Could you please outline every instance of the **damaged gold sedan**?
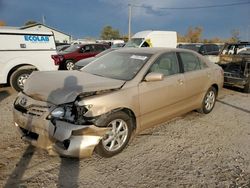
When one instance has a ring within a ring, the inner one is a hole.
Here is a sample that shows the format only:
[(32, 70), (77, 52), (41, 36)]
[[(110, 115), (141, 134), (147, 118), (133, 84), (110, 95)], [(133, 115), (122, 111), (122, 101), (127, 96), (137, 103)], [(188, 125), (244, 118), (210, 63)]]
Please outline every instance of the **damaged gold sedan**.
[(185, 113), (196, 109), (203, 113), (210, 113), (214, 106), (217, 95), (223, 84), (223, 70), (218, 66), (209, 62), (197, 53), (181, 49), (149, 48), (131, 49), (127, 48), (111, 52), (97, 59), (79, 71), (33, 72), (25, 84), (24, 91), (19, 93), (14, 103), (14, 122), (21, 135), (21, 138), (38, 147), (43, 148), (52, 153), (73, 157), (90, 157), (95, 150), (100, 156), (110, 157), (122, 151), (129, 142), (131, 135)]

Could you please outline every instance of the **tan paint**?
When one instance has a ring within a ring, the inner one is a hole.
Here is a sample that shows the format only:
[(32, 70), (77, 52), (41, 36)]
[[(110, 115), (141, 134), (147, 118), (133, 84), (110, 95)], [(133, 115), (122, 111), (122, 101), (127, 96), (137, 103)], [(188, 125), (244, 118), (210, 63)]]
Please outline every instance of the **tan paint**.
[[(125, 82), (108, 79), (98, 79), (98, 87), (103, 83), (102, 89), (113, 89), (112, 84), (116, 88), (123, 85), (121, 89), (87, 97), (84, 98), (78, 102), (79, 106), (89, 105), (90, 109), (83, 115), (86, 117), (104, 117), (110, 114), (115, 110), (120, 110), (125, 108), (131, 110), (134, 114), (136, 118), (136, 133), (156, 125), (184, 113), (201, 107), (202, 101), (206, 92), (211, 85), (217, 84), (220, 91), (223, 81), (223, 76), (221, 73), (221, 68), (211, 63), (207, 62), (204, 58), (197, 54), (198, 57), (207, 63), (208, 67), (201, 71), (195, 71), (187, 73), (181, 73), (163, 78), (158, 74), (154, 75), (149, 81), (144, 80), (147, 71), (160, 54), (175, 51), (186, 51), (179, 49), (163, 49), (165, 48), (153, 49), (124, 49), (124, 51), (142, 52), (155, 54), (136, 76), (133, 80)], [(44, 102), (36, 100), (22, 93), (18, 97), (23, 97), (27, 98), (26, 109), (33, 105), (48, 106), (48, 110), (40, 117), (32, 116), (28, 116), (14, 109), (14, 120), (19, 126), (39, 134), (38, 141), (29, 141), (34, 145), (46, 149), (52, 153), (58, 153), (62, 155), (77, 157), (89, 157), (92, 153), (95, 147), (110, 129), (98, 127), (94, 125), (76, 125), (65, 122), (56, 121), (56, 125), (60, 131), (54, 130), (51, 122), (46, 118), (50, 112), (57, 105), (52, 105), (64, 100), (58, 99), (54, 103), (52, 99), (51, 103)], [(89, 77), (85, 73), (82, 79), (80, 73), (76, 73), (79, 83), (89, 83), (86, 92), (95, 91), (91, 84), (96, 82), (93, 80), (85, 80)], [(29, 91), (37, 99), (41, 99), (39, 92), (42, 88), (30, 82), (29, 85), (35, 88), (27, 88), (26, 91)], [(74, 90), (64, 90), (63, 92), (68, 93), (68, 97), (64, 95), (65, 102), (72, 102), (73, 96), (77, 96), (78, 92), (74, 93)], [(71, 141), (68, 149), (66, 150), (56, 144), (56, 138), (62, 141), (68, 139)], [(84, 91), (84, 85), (77, 85), (78, 91)], [(43, 100), (45, 95), (50, 97), (45, 88), (42, 92)], [(53, 98), (62, 96), (61, 92), (55, 92)], [(63, 77), (74, 73), (63, 73)], [(48, 92), (52, 90), (52, 86), (49, 87)], [(64, 129), (67, 134), (62, 134)], [(60, 82), (59, 88), (64, 82)], [(48, 74), (52, 78), (54, 75)]]

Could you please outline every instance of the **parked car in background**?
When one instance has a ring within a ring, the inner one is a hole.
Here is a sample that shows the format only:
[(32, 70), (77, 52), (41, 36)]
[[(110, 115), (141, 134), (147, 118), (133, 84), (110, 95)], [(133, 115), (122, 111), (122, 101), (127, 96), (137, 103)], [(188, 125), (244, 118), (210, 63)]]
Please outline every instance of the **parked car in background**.
[(111, 48), (109, 49), (108, 49), (100, 53), (93, 57), (88, 58), (80, 60), (77, 62), (75, 64), (73, 68), (73, 70), (79, 70), (90, 63), (91, 62), (95, 60), (95, 59), (100, 57), (108, 53), (117, 49), (118, 48)]
[(197, 52), (203, 55), (218, 55), (220, 50), (219, 46), (216, 44), (210, 44), (194, 43), (188, 43), (186, 44), (179, 44), (178, 43), (177, 48), (189, 49)]
[(174, 31), (159, 31), (147, 30), (145, 31), (141, 31), (133, 35), (131, 39), (125, 44), (125, 47), (135, 47), (139, 48), (142, 47), (167, 47), (176, 48), (177, 44), (177, 33)]
[(182, 44), (183, 43), (179, 44), (178, 43), (177, 48), (180, 48), (192, 50), (196, 52), (199, 52), (199, 49), (202, 44), (200, 43), (188, 43)]
[(226, 43), (223, 48), (220, 54), (220, 59), (218, 63), (223, 69), (224, 71), (224, 85), (233, 86), (235, 86), (243, 89), (244, 92), (249, 93), (250, 93), (250, 42), (239, 42), (235, 43)]
[(109, 46), (104, 44), (80, 44), (76, 45), (72, 45), (70, 46), (62, 52), (56, 55), (53, 55), (51, 56), (54, 60), (55, 65), (59, 65), (59, 70), (72, 70), (74, 66), (75, 62), (79, 61), (79, 60), (87, 58), (92, 57), (105, 50), (109, 48)]
[(125, 46), (125, 43), (116, 43), (112, 45), (111, 48), (121, 48)]
[(56, 53), (56, 48), (55, 44), (54, 35), (52, 32), (43, 32), (14, 29), (0, 29), (0, 84), (10, 84), (17, 92), (22, 90), (27, 79), (32, 72), (37, 70), (42, 71), (47, 71), (56, 70), (59, 68), (54, 65), (51, 55)]
[(57, 52), (61, 52), (68, 48), (70, 45), (71, 44), (63, 44), (65, 45), (60, 45), (56, 47)]
[(177, 48), (189, 49), (197, 52), (204, 56), (212, 62), (217, 63), (219, 60), (219, 56), (220, 49), (218, 45), (216, 44), (207, 44), (195, 43), (192, 43), (188, 44), (179, 44), (178, 43)]
[(23, 139), (34, 145), (65, 156), (76, 157), (89, 157), (94, 150), (103, 157), (111, 157), (122, 151), (128, 143), (133, 132), (138, 133), (146, 129), (157, 125), (182, 114), (196, 109), (200, 112), (206, 114), (213, 110), (217, 95), (223, 84), (223, 69), (215, 64), (210, 62), (200, 55), (190, 50), (161, 48), (125, 48), (110, 52), (100, 57), (79, 71), (34, 72), (27, 81), (23, 93), (19, 93), (14, 103), (13, 115), (15, 124)]

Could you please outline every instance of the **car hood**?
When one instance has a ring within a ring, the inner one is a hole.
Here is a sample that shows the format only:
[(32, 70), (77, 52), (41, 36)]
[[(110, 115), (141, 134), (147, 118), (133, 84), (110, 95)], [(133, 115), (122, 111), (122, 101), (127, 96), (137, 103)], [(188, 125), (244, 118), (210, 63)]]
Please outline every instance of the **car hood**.
[(34, 71), (27, 80), (25, 84), (23, 92), (34, 99), (48, 102), (56, 105), (66, 103), (73, 102), (79, 94), (84, 94), (99, 91), (104, 91), (121, 88), (125, 82), (125, 81), (108, 78), (98, 76), (84, 72), (76, 71)]

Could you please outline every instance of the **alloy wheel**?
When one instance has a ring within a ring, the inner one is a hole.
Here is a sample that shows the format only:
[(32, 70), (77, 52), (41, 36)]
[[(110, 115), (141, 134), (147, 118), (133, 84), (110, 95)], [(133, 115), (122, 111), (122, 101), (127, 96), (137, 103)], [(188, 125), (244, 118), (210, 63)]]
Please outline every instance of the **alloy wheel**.
[(73, 62), (68, 62), (66, 66), (67, 70), (73, 70), (74, 64)]
[(18, 87), (19, 86), (22, 90), (24, 88), (24, 84), (28, 78), (29, 76), (29, 74), (23, 74), (19, 76), (17, 80)]
[(112, 129), (112, 130), (103, 137), (102, 142), (102, 143), (104, 147), (107, 151), (114, 151), (118, 150), (123, 146), (126, 141), (128, 134), (128, 127), (127, 123), (123, 120), (121, 119), (118, 119), (111, 121), (108, 126), (113, 128)]
[(208, 92), (205, 99), (205, 109), (208, 111), (210, 111), (213, 107), (215, 103), (215, 98), (216, 98), (215, 94), (213, 90), (212, 90)]

